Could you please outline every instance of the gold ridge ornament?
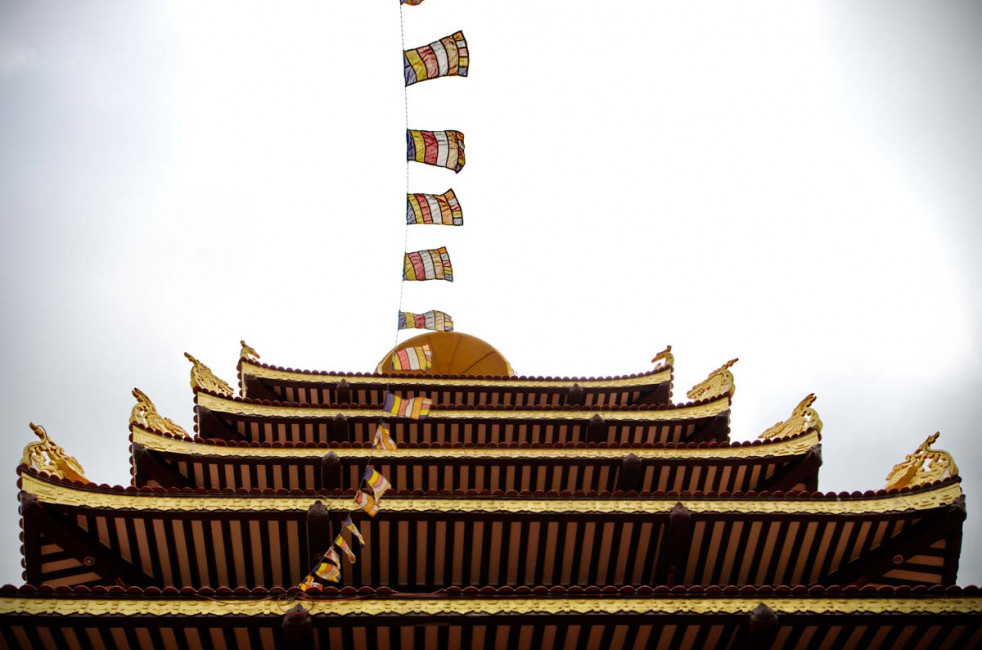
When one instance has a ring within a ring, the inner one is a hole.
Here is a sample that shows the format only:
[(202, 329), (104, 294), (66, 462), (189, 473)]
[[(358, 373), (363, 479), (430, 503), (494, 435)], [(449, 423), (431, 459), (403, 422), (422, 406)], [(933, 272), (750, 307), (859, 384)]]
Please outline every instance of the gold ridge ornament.
[(816, 410), (811, 407), (817, 397), (812, 393), (807, 396), (796, 406), (787, 420), (777, 423), (766, 430), (757, 437), (761, 439), (773, 439), (778, 440), (788, 438), (799, 434), (811, 429), (821, 432), (823, 424)]
[(23, 464), (63, 479), (85, 482), (89, 482), (80, 463), (73, 457), (67, 455), (63, 448), (51, 441), (45, 429), (41, 426), (32, 422), (28, 425), (41, 441), (32, 442), (25, 446), (22, 460)]
[(958, 469), (951, 454), (947, 451), (930, 449), (932, 444), (938, 439), (941, 433), (937, 432), (930, 436), (912, 453), (907, 455), (904, 461), (894, 466), (886, 480), (885, 489), (898, 489), (906, 487), (917, 487), (935, 481), (943, 480), (958, 475)]
[(130, 424), (137, 424), (148, 429), (177, 436), (182, 438), (189, 439), (189, 434), (181, 427), (168, 418), (161, 416), (148, 396), (138, 388), (134, 388), (132, 394), (138, 401), (131, 411)]
[(193, 365), (190, 376), (192, 390), (202, 390), (227, 397), (231, 397), (234, 392), (230, 385), (215, 375), (210, 368), (202, 363), (190, 354), (185, 351), (184, 355)]
[(687, 392), (687, 397), (691, 400), (699, 401), (716, 398), (724, 395), (732, 397), (735, 392), (735, 383), (733, 375), (729, 370), (739, 359), (733, 358), (709, 374), (705, 380), (696, 385)]

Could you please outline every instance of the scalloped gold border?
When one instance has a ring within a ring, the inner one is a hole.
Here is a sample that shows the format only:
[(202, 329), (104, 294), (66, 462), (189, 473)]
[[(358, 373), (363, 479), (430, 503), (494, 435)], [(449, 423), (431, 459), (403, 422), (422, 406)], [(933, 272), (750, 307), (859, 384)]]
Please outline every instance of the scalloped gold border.
[[(697, 513), (788, 514), (821, 514), (825, 513), (870, 514), (929, 509), (950, 504), (963, 493), (956, 482), (924, 491), (896, 495), (842, 500), (795, 498), (737, 498), (731, 499), (676, 497), (639, 498), (616, 500), (505, 498), (487, 499), (465, 498), (412, 498), (386, 497), (382, 503), (383, 510), (397, 512), (473, 512), (496, 513), (587, 513), (664, 514), (676, 503), (680, 502), (691, 511)], [(37, 496), (40, 501), (58, 505), (116, 509), (175, 511), (305, 511), (316, 500), (321, 500), (329, 510), (344, 511), (352, 508), (351, 499), (310, 496), (270, 496), (216, 495), (107, 492), (80, 488), (74, 484), (49, 482), (30, 474), (21, 474), (22, 490)]]
[[(913, 614), (982, 614), (982, 598), (972, 597), (908, 598), (808, 598), (751, 596), (727, 598), (592, 598), (450, 599), (428, 600), (417, 599), (351, 600), (321, 600), (303, 601), (303, 605), (313, 614), (347, 616), (475, 614), (484, 615), (572, 614), (577, 615), (600, 614), (746, 614), (759, 604), (764, 603), (778, 614), (854, 614), (877, 613)], [(0, 599), (0, 615), (64, 615), (191, 616), (198, 615), (283, 616), (285, 607), (274, 599), (225, 601), (215, 600), (98, 599), (94, 598), (4, 597)]]
[[(668, 409), (608, 411), (601, 408), (578, 410), (502, 410), (436, 409), (430, 412), (427, 420), (512, 420), (516, 419), (531, 420), (587, 420), (600, 413), (607, 422), (657, 422), (690, 420), (718, 416), (730, 408), (730, 396), (723, 396), (705, 403)], [(340, 414), (347, 417), (393, 418), (392, 414), (379, 408), (363, 408), (365, 409), (284, 406), (273, 406), (235, 401), (199, 391), (196, 395), (197, 404), (212, 411), (235, 415), (280, 418), (313, 419), (327, 419)]]
[[(512, 388), (540, 388), (567, 387), (577, 384), (582, 388), (603, 387), (628, 387), (665, 384), (671, 381), (671, 369), (666, 369), (655, 373), (633, 377), (606, 379), (552, 380), (518, 379), (490, 379), (444, 378), (421, 376), (399, 375), (390, 379), (394, 383), (410, 385), (469, 386)], [(385, 384), (390, 378), (381, 376), (316, 375), (302, 372), (281, 370), (263, 367), (242, 359), (240, 375), (267, 379), (322, 384), (333, 384), (344, 380), (351, 384)]]
[(377, 458), (405, 459), (518, 459), (535, 460), (558, 459), (623, 459), (629, 452), (642, 459), (750, 459), (801, 455), (820, 442), (820, 435), (813, 431), (799, 438), (769, 441), (759, 445), (735, 447), (699, 448), (632, 449), (607, 448), (547, 449), (524, 448), (516, 449), (460, 448), (411, 449), (403, 448), (393, 451), (344, 448), (285, 448), (237, 446), (228, 447), (201, 442), (193, 442), (165, 437), (134, 424), (132, 428), (133, 442), (152, 450), (191, 456), (214, 457), (281, 458), (320, 458), (330, 450), (340, 457), (365, 458), (371, 453)]

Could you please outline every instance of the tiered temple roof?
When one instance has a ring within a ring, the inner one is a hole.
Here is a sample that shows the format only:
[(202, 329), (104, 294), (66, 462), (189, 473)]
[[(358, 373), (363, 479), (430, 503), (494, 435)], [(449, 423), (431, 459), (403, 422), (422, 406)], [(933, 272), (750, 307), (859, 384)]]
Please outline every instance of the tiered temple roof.
[[(426, 334), (402, 345), (431, 344), (435, 365), (429, 372), (357, 374), (299, 371), (263, 365), (245, 344), (239, 367), (239, 395), (190, 354), (195, 402), (194, 436), (160, 414), (141, 390), (130, 421), (133, 486), (113, 487), (89, 483), (80, 467), (38, 427), (41, 442), (29, 445), (19, 472), (26, 586), (0, 591), (0, 642), (9, 647), (242, 647), (401, 648), (466, 647), (620, 648), (969, 647), (982, 639), (982, 598), (975, 588), (955, 588), (965, 509), (957, 468), (948, 454), (931, 448), (935, 435), (898, 465), (883, 489), (851, 494), (818, 492), (822, 427), (810, 396), (752, 444), (729, 441), (729, 416), (734, 384), (728, 361), (687, 394), (690, 402), (672, 404), (672, 356), (668, 348), (650, 373), (614, 378), (519, 378), (495, 348), (464, 334)], [(367, 546), (354, 545), (358, 562), (342, 566), (342, 583), (301, 592), (296, 587), (341, 531), (368, 462), (393, 482), (376, 517), (355, 516)], [(386, 392), (427, 397), (436, 403), (426, 419), (395, 418), (380, 407)], [(399, 449), (372, 449), (371, 438), (380, 419), (387, 419)]]

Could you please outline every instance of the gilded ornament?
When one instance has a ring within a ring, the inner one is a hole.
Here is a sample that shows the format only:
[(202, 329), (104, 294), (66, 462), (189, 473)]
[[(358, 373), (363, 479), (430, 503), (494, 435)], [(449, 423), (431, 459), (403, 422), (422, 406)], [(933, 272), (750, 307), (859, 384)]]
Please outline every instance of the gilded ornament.
[(188, 353), (184, 352), (184, 356), (193, 364), (191, 371), (191, 387), (196, 390), (202, 390), (222, 395), (226, 397), (231, 397), (234, 392), (230, 385), (215, 375), (210, 368), (205, 365)]
[(759, 439), (774, 439), (778, 440), (788, 438), (799, 434), (811, 429), (821, 432), (823, 424), (816, 411), (811, 406), (817, 398), (813, 392), (807, 396), (796, 406), (787, 420), (777, 423), (759, 435)]
[(738, 361), (738, 358), (734, 358), (724, 364), (709, 374), (707, 378), (702, 382), (696, 385), (688, 391), (687, 396), (690, 400), (701, 400), (710, 399), (725, 395), (732, 397), (735, 391), (735, 383), (734, 378), (729, 369)]
[(958, 469), (951, 454), (947, 451), (930, 449), (941, 433), (936, 432), (930, 436), (912, 453), (907, 455), (902, 463), (895, 465), (886, 479), (886, 489), (897, 489), (905, 487), (916, 487), (928, 483), (953, 477), (958, 475)]
[(241, 349), (240, 350), (240, 359), (253, 362), (257, 361), (261, 358), (258, 352), (253, 348), (247, 344), (244, 340), (240, 340)]
[(157, 411), (155, 406), (148, 396), (139, 389), (135, 387), (132, 392), (137, 401), (131, 412), (130, 423), (139, 425), (148, 429), (164, 433), (168, 433), (183, 438), (191, 438), (185, 430), (168, 418), (161, 416)]
[(64, 479), (87, 482), (82, 465), (73, 457), (67, 455), (63, 448), (51, 441), (46, 431), (43, 427), (32, 422), (29, 426), (39, 438), (40, 442), (32, 442), (25, 446), (22, 462), (25, 465)]
[(673, 346), (668, 345), (665, 349), (655, 355), (651, 362), (655, 364), (655, 368), (659, 369), (667, 367), (674, 367), (674, 357), (671, 351)]

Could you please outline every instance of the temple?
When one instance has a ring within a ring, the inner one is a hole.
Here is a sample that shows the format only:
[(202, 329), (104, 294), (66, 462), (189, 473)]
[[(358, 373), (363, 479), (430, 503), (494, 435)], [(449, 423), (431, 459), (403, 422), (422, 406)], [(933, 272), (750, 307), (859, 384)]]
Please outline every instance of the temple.
[[(819, 492), (822, 425), (810, 394), (753, 442), (730, 442), (729, 419), (735, 388), (732, 360), (718, 366), (680, 402), (673, 399), (673, 356), (669, 346), (643, 374), (601, 378), (522, 378), (496, 348), (464, 333), (444, 332), (419, 335), (386, 354), (373, 374), (308, 371), (266, 365), (243, 341), (236, 390), (189, 354), (196, 421), (193, 435), (158, 412), (150, 398), (137, 388), (130, 423), (132, 486), (112, 487), (91, 482), (83, 468), (38, 425), (19, 467), (24, 584), (0, 589), (0, 645), (9, 648), (337, 648), (346, 650), (450, 648), (619, 650), (653, 648), (960, 648), (982, 646), (982, 595), (976, 587), (956, 587), (965, 506), (956, 464), (948, 453), (934, 448), (937, 433), (903, 457), (880, 489), (850, 493)], [(353, 504), (369, 464), (391, 483), (373, 516)], [(341, 533), (356, 559), (341, 559), (339, 582), (309, 579)], [(390, 395), (433, 401), (425, 418), (399, 417), (382, 406)], [(398, 352), (425, 346), (433, 364), (425, 370), (391, 371)], [(384, 420), (397, 448), (377, 448), (372, 439)], [(362, 547), (344, 525), (349, 515), (365, 541)]]

